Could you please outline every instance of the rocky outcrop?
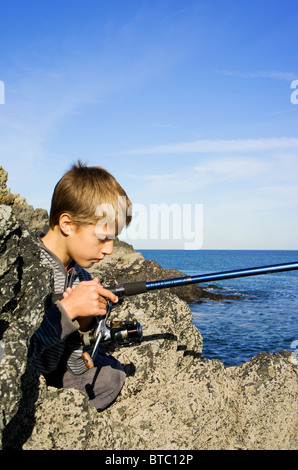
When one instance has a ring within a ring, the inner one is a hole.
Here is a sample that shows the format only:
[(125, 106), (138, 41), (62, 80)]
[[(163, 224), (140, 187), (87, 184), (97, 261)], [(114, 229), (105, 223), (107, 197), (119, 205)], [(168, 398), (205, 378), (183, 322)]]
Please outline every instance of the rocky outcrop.
[(0, 205), (0, 354), (0, 406), (1, 410), (0, 427), (2, 433), (2, 443), (5, 442), (6, 436), (12, 426), (15, 429), (24, 424), (21, 416), (33, 413), (34, 398), (37, 394), (38, 377), (27, 361), (28, 344), (31, 336), (38, 326), (42, 317), (42, 311), (46, 304), (47, 298), (51, 288), (51, 273), (47, 272), (39, 266), (39, 255), (37, 247), (28, 229), (22, 222), (14, 219), (11, 206)]
[(26, 225), (33, 233), (37, 231), (47, 231), (48, 227), (48, 212), (44, 209), (34, 209), (33, 206), (27, 204), (26, 199), (18, 194), (13, 194), (7, 186), (8, 174), (3, 168), (4, 167), (0, 166), (0, 205), (6, 205), (11, 207), (13, 215), (17, 218), (23, 221)]
[[(187, 302), (168, 290), (126, 298), (120, 306), (112, 310), (112, 318), (125, 319), (137, 319), (143, 326), (143, 339), (140, 345), (116, 349), (109, 343), (105, 347), (124, 364), (127, 375), (126, 383), (120, 395), (111, 407), (100, 413), (90, 406), (84, 394), (75, 390), (60, 390), (47, 386), (43, 377), (38, 375), (28, 360), (27, 355), (30, 338), (40, 322), (51, 291), (52, 273), (39, 265), (39, 252), (30, 228), (18, 218), (14, 205), (3, 199), (0, 208), (0, 426), (1, 449), (47, 450), (157, 450), (242, 449), (295, 449), (297, 445), (297, 380), (298, 358), (286, 350), (277, 354), (261, 353), (241, 366), (226, 368), (219, 360), (209, 360), (202, 357), (203, 338), (192, 322), (192, 314)], [(172, 277), (172, 272), (162, 270), (156, 263), (147, 261), (131, 247), (117, 242), (114, 255), (93, 271), (107, 285), (135, 279)], [(201, 288), (189, 296), (206, 295)], [(1, 195), (5, 198), (5, 189), (2, 183)]]

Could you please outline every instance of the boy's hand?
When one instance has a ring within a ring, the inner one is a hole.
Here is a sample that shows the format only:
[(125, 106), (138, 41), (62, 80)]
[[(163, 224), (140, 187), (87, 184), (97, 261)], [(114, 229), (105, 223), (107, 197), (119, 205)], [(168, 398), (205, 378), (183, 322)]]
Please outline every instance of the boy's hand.
[(65, 292), (63, 292), (63, 298), (65, 299), (69, 297), (70, 293), (74, 290), (76, 286), (72, 286), (74, 287), (67, 287)]
[(61, 304), (71, 320), (82, 318), (100, 316), (104, 316), (106, 313), (107, 298), (116, 303), (118, 300), (117, 296), (100, 285), (99, 280), (95, 278), (90, 281), (83, 281), (77, 286), (73, 288), (67, 288), (63, 296), (64, 297), (61, 301)]

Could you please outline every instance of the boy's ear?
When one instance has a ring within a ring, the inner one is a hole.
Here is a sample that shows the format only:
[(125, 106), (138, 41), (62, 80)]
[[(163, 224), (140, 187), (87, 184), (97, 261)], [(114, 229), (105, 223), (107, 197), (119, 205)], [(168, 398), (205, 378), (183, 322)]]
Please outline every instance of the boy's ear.
[(71, 216), (67, 213), (62, 213), (59, 219), (59, 227), (62, 233), (66, 236), (68, 236), (72, 234), (74, 230), (74, 223)]

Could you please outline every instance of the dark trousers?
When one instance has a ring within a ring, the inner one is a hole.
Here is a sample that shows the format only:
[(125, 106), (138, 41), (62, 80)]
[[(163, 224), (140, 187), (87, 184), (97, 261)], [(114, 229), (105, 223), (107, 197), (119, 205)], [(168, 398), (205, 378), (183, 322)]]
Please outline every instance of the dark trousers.
[(119, 361), (111, 356), (103, 354), (98, 354), (95, 361), (93, 368), (80, 375), (75, 375), (66, 370), (49, 374), (46, 378), (48, 385), (49, 385), (59, 388), (73, 388), (82, 391), (88, 395), (91, 406), (95, 406), (98, 411), (101, 411), (110, 405), (118, 396), (125, 382), (126, 374)]

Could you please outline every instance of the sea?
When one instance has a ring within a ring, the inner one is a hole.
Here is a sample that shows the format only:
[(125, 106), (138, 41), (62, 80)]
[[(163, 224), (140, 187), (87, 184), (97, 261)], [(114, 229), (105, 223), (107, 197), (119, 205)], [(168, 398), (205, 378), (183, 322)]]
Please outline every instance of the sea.
[[(207, 299), (200, 303), (194, 303), (190, 305), (193, 315), (193, 322), (203, 336), (203, 357), (211, 359), (220, 359), (226, 367), (240, 365), (249, 360), (260, 352), (268, 352), (275, 353), (281, 350), (287, 350), (298, 356), (298, 270), (279, 273), (218, 281), (211, 284), (200, 284), (204, 289), (227, 296), (233, 295), (242, 297), (238, 300), (226, 300), (216, 301)], [(190, 276), (286, 263), (298, 261), (298, 251), (274, 250), (200, 250), (196, 251), (174, 250), (135, 250), (142, 253), (145, 259), (153, 260), (166, 269), (176, 269), (185, 274)]]

